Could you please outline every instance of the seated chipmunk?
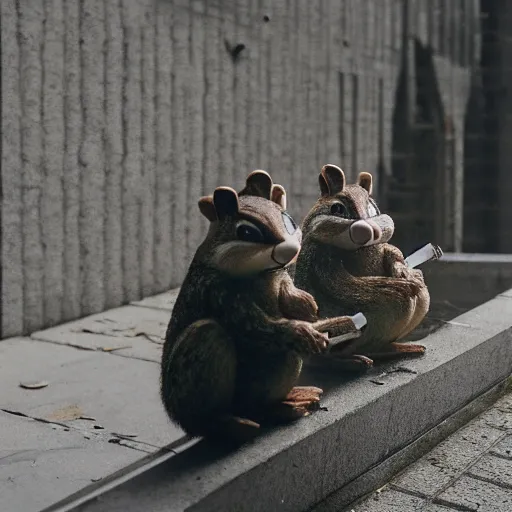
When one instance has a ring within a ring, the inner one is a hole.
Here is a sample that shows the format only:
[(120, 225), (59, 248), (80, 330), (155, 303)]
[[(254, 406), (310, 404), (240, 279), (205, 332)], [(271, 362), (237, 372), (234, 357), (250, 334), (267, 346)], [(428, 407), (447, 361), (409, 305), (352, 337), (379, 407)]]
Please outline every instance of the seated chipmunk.
[(287, 212), (285, 190), (279, 185), (274, 185), (270, 176), (264, 171), (255, 171), (247, 178), (245, 187), (239, 194), (230, 187), (217, 187), (212, 195), (199, 199), (200, 212), (211, 222), (207, 236), (197, 250), (177, 298), (166, 334), (161, 366), (161, 397), (169, 417), (192, 436), (206, 436), (242, 441), (255, 436), (261, 423), (294, 420), (306, 415), (318, 405), (322, 390), (316, 387), (294, 387), (300, 374), (304, 355), (326, 351), (328, 335), (336, 336), (356, 329), (346, 318), (317, 321), (317, 306), (311, 295), (296, 288), (285, 268), (297, 258), (301, 245), (301, 231)]
[(394, 225), (390, 216), (381, 213), (372, 197), (372, 175), (365, 172), (360, 173), (358, 184), (346, 185), (343, 171), (335, 165), (324, 165), (319, 176), (321, 195), (302, 223), (303, 241), (302, 248), (295, 267), (295, 285), (313, 295), (319, 307), (319, 317), (326, 318), (341, 315), (350, 315), (361, 311), (369, 321), (361, 337), (350, 347), (333, 348), (329, 356), (338, 358), (354, 368), (372, 367), (373, 360), (423, 354), (426, 348), (421, 345), (397, 343), (418, 326), (428, 311), (430, 300), (421, 270), (411, 269), (404, 263), (404, 257), (398, 248), (387, 243), (393, 235)]

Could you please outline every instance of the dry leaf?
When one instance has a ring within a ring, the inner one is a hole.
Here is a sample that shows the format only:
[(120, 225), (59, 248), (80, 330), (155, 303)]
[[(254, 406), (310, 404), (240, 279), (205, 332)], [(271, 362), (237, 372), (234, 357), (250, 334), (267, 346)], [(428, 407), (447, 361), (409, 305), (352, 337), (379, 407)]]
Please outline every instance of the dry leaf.
[(44, 418), (50, 421), (69, 421), (78, 419), (83, 416), (83, 412), (78, 405), (69, 405), (55, 411), (49, 415)]
[(39, 389), (47, 387), (49, 383), (46, 381), (30, 381), (28, 382), (22, 382), (19, 384), (21, 388), (28, 389)]
[(132, 346), (130, 345), (125, 345), (127, 346), (113, 347), (102, 347), (102, 351), (107, 352), (111, 352), (124, 349), (132, 348)]

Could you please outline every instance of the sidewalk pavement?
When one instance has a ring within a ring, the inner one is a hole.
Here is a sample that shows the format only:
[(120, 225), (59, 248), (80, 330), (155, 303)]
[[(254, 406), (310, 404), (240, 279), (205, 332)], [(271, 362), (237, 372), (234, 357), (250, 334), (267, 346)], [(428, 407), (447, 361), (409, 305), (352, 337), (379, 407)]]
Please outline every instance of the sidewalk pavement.
[[(36, 512), (165, 446), (185, 435), (168, 420), (159, 399), (159, 364), (163, 339), (177, 293), (176, 289), (139, 302), (36, 333), (29, 337), (0, 340), (0, 511), (5, 512)], [(35, 388), (27, 390), (19, 384)]]
[(509, 392), (492, 407), (452, 435), (419, 460), (410, 466), (387, 485), (355, 506), (349, 507), (346, 511), (361, 512), (450, 512), (458, 511), (503, 512), (512, 511), (512, 392)]

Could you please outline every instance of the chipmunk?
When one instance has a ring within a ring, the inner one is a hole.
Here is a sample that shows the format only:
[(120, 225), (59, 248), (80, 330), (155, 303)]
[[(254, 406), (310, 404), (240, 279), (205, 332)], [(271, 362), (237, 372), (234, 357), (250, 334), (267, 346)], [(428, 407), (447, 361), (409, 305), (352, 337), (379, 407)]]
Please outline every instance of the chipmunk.
[[(361, 311), (368, 320), (368, 325), (357, 342), (348, 349), (343, 346), (339, 351), (334, 348), (329, 355), (351, 360), (355, 367), (365, 368), (373, 365), (373, 360), (423, 354), (426, 348), (422, 345), (397, 343), (418, 326), (428, 311), (430, 300), (421, 270), (411, 269), (405, 264), (403, 255), (398, 248), (388, 243), (394, 232), (394, 223), (388, 215), (380, 213), (378, 206), (372, 197), (372, 175), (361, 171), (357, 184), (346, 185), (343, 171), (335, 165), (327, 165), (322, 168), (319, 178), (321, 195), (302, 223), (303, 245), (295, 266), (295, 285), (313, 295), (319, 307), (319, 317), (326, 318), (341, 315), (350, 315)], [(365, 356), (355, 355), (354, 350)]]
[(161, 397), (168, 415), (191, 436), (206, 436), (242, 441), (252, 438), (264, 422), (291, 421), (304, 416), (317, 407), (322, 393), (321, 388), (294, 386), (301, 372), (303, 357), (326, 350), (329, 337), (356, 330), (345, 318), (318, 320), (316, 302), (310, 294), (295, 287), (285, 268), (296, 259), (301, 247), (301, 230), (286, 211), (286, 191), (264, 171), (255, 171), (248, 176), (244, 189), (239, 193), (229, 187), (217, 187), (212, 195), (199, 199), (199, 210), (210, 222), (209, 230), (193, 259), (175, 304), (166, 334), (161, 366)]

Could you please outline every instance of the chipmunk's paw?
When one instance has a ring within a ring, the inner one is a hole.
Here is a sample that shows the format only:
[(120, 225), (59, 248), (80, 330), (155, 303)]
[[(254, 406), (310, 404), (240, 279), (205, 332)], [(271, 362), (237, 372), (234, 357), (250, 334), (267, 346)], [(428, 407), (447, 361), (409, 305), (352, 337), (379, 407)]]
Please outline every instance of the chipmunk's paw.
[(316, 330), (313, 325), (305, 322), (297, 322), (296, 328), (298, 345), (298, 353), (309, 354), (321, 353), (326, 351), (329, 337), (327, 333), (322, 333)]
[(313, 411), (318, 410), (320, 405), (320, 397), (323, 392), (322, 389), (314, 387), (305, 387), (297, 386), (290, 391), (284, 401), (273, 407), (269, 412), (268, 416), (270, 421), (276, 423), (285, 423), (293, 421), (309, 415)]
[(323, 390), (319, 388), (311, 386), (296, 386), (290, 391), (284, 401), (284, 403), (295, 406), (308, 408), (313, 407), (320, 402), (320, 397), (323, 393)]

